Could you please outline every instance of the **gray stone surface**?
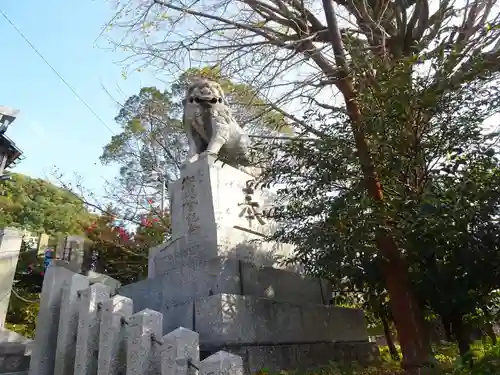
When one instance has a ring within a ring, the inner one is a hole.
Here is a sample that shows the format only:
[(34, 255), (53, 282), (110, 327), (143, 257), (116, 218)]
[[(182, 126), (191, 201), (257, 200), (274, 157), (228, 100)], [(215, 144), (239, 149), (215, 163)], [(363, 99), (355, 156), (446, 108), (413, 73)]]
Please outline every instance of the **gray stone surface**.
[(161, 370), (162, 374), (175, 375), (183, 375), (196, 374), (196, 371), (194, 367), (190, 366), (191, 363), (199, 367), (199, 337), (198, 333), (192, 331), (182, 327), (181, 327), (162, 337), (163, 341), (161, 359)]
[(13, 331), (9, 330), (5, 328), (0, 328), (0, 344), (3, 343), (16, 343), (29, 344), (33, 342), (33, 340), (27, 338)]
[(40, 301), (40, 309), (37, 317), (35, 337), (30, 364), (30, 375), (50, 375), (54, 374), (54, 370), (55, 356), (57, 344), (58, 329), (60, 321), (60, 312), (62, 293), (64, 284), (72, 280), (74, 273), (65, 268), (54, 266), (50, 266), (45, 274)]
[(29, 367), (29, 363), (30, 357), (26, 353), (26, 344), (17, 342), (2, 342), (0, 345), (0, 374), (12, 372), (28, 371)]
[(319, 304), (328, 304), (332, 297), (332, 290), (331, 283), (327, 281), (301, 275), (295, 272), (268, 267), (260, 267), (250, 263), (245, 262), (241, 262), (241, 271), (243, 286), (243, 290), (242, 294), (246, 295), (293, 302)]
[(224, 351), (220, 351), (210, 356), (201, 362), (199, 374), (202, 375), (210, 375), (214, 374), (225, 375), (244, 375), (244, 368), (243, 361), (241, 357)]
[(311, 342), (324, 341), (328, 342), (339, 341), (368, 341), (365, 319), (362, 310), (315, 304), (300, 304), (241, 295), (219, 294), (214, 296), (203, 297), (187, 303), (171, 306), (162, 310), (164, 317), (164, 331), (171, 331), (180, 325), (189, 329), (199, 332), (202, 347), (208, 346), (230, 344), (270, 344)]
[(195, 318), (196, 330), (200, 335), (200, 341), (202, 345), (243, 344), (272, 344), (302, 342), (333, 341), (369, 341), (363, 312), (361, 310), (329, 306), (306, 304), (297, 304), (247, 296), (221, 294), (195, 300)]
[(179, 327), (184, 327), (192, 330), (196, 330), (196, 321), (195, 323), (196, 316), (194, 308), (195, 306), (195, 301), (185, 303), (176, 305), (165, 306), (161, 311), (164, 317), (163, 322), (163, 332), (169, 332)]
[(79, 314), (78, 327), (78, 332), (76, 344), (76, 351), (74, 371), (75, 375), (97, 375), (99, 342), (99, 334), (101, 310), (101, 304), (110, 298), (111, 288), (103, 284), (97, 283), (92, 285), (87, 289), (80, 292)]
[[(78, 328), (79, 300), (79, 292), (89, 287), (89, 280), (83, 275), (73, 273), (68, 270), (72, 274), (71, 278), (65, 281), (64, 284), (60, 309), (60, 317), (58, 323), (58, 332), (56, 348), (55, 362), (49, 374), (60, 375), (72, 374), (74, 370), (74, 363), (76, 351), (77, 332)], [(67, 269), (57, 267), (57, 269), (65, 270)], [(37, 320), (37, 331), (39, 328), (39, 324)], [(36, 341), (35, 346), (40, 345)], [(32, 375), (38, 375), (35, 371)], [(42, 321), (40, 324), (44, 324)]]
[(8, 308), (13, 282), (15, 272), (17, 265), (23, 235), (22, 231), (12, 228), (7, 228), (0, 230), (0, 327), (4, 326), (6, 316)]
[(125, 373), (126, 355), (126, 343), (125, 330), (123, 327), (122, 319), (127, 319), (133, 314), (133, 302), (129, 298), (118, 295), (105, 301), (102, 306), (98, 361), (98, 375), (117, 375)]
[(111, 277), (97, 272), (91, 271), (89, 271), (87, 275), (87, 276), (92, 284), (97, 283), (103, 284), (106, 285), (111, 288), (111, 293), (112, 295), (116, 294), (117, 290), (120, 288), (121, 284), (119, 281)]
[(148, 279), (124, 286), (118, 289), (118, 294), (125, 296), (133, 300), (134, 313), (138, 312), (147, 308), (153, 310), (160, 311), (162, 306), (163, 284), (156, 279)]
[(161, 339), (162, 335), (162, 314), (152, 310), (147, 309), (135, 314), (130, 317), (126, 326), (127, 344), (127, 366), (126, 375), (160, 375), (161, 369), (161, 345), (156, 342), (152, 338)]
[[(251, 206), (245, 202), (245, 191), (248, 182), (254, 179), (252, 176), (220, 162), (209, 156), (188, 165), (181, 172), (181, 178), (169, 187), (171, 194), (171, 212), (176, 213), (172, 217), (172, 235), (173, 241), (150, 250), (150, 260), (149, 278), (165, 274), (168, 270), (184, 265), (196, 265), (200, 262), (220, 256), (225, 256), (252, 262), (261, 265), (279, 266), (279, 259), (290, 254), (292, 247), (288, 245), (263, 242), (263, 237), (276, 229), (276, 224), (270, 221), (263, 223), (255, 218), (250, 219), (247, 210)], [(259, 210), (267, 209), (272, 200), (272, 194), (262, 189), (255, 189), (251, 196), (251, 201), (260, 204)]]
[(245, 374), (255, 374), (258, 370), (266, 369), (271, 372), (277, 372), (283, 370), (299, 370), (303, 371), (312, 370), (324, 365), (328, 365), (330, 361), (348, 362), (355, 361), (362, 363), (368, 363), (377, 360), (379, 355), (377, 346), (372, 343), (366, 342), (343, 342), (331, 343), (320, 342), (314, 343), (256, 346), (238, 346), (218, 348), (240, 356), (243, 360), (245, 369)]

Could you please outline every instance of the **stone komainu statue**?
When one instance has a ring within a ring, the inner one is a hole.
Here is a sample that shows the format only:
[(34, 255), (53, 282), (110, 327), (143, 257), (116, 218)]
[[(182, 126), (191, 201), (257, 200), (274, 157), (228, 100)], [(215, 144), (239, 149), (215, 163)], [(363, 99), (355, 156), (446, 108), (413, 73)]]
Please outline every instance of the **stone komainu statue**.
[(188, 153), (187, 164), (196, 161), (201, 154), (207, 154), (218, 155), (221, 160), (230, 164), (245, 166), (250, 165), (250, 139), (246, 133), (235, 120), (229, 107), (226, 103), (222, 88), (218, 83), (204, 79), (199, 79), (188, 87), (184, 101), (183, 99), (184, 111), (183, 122), (188, 140)]

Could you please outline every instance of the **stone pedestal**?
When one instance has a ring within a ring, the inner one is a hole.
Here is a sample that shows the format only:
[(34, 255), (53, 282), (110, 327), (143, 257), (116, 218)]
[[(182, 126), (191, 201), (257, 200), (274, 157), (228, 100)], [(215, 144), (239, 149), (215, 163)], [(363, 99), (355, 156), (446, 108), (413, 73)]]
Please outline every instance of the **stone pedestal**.
[(3, 328), (8, 308), (16, 269), (23, 236), (23, 232), (13, 228), (5, 228), (0, 231), (0, 327)]
[[(288, 245), (263, 242), (265, 235), (276, 229), (276, 225), (259, 214), (273, 203), (272, 193), (253, 187), (253, 176), (207, 157), (188, 165), (181, 173), (181, 178), (170, 186), (172, 225), (172, 241), (150, 250), (148, 279), (120, 288), (119, 293), (134, 300), (134, 312), (149, 308), (163, 313), (163, 332), (169, 332), (181, 326), (199, 332), (200, 349), (210, 355), (220, 349), (244, 355), (248, 373), (258, 364), (271, 370), (297, 367), (302, 363), (319, 365), (333, 359), (332, 347), (340, 348), (339, 343), (352, 345), (361, 343), (367, 347), (368, 337), (362, 311), (328, 305), (332, 295), (331, 285), (327, 281), (307, 277), (296, 271), (296, 267), (284, 267), (279, 261), (291, 254), (293, 248)], [(296, 354), (293, 362), (286, 359), (299, 348), (308, 348), (307, 361)]]
[(271, 193), (252, 187), (253, 177), (233, 167), (215, 161), (213, 157), (209, 156), (189, 165), (182, 170), (180, 179), (169, 186), (172, 218), (172, 241), (150, 250), (149, 277), (153, 278), (165, 274), (171, 269), (184, 265), (195, 265), (215, 257), (233, 258), (261, 265), (280, 267), (279, 263), (280, 259), (289, 255), (292, 249), (290, 245), (263, 242), (263, 236), (275, 230), (275, 224), (264, 219), (258, 214), (271, 205), (274, 198)]

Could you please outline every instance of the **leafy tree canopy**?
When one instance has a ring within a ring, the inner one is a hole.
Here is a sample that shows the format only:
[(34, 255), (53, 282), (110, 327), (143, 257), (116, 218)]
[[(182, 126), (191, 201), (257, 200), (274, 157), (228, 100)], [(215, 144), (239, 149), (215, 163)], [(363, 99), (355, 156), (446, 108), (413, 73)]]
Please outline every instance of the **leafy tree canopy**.
[(50, 235), (82, 233), (82, 225), (89, 222), (92, 216), (79, 198), (72, 193), (41, 179), (32, 178), (21, 174), (11, 173), (12, 179), (3, 183), (1, 189), (3, 193), (0, 197), (0, 227), (14, 226), (37, 233), (46, 233)]

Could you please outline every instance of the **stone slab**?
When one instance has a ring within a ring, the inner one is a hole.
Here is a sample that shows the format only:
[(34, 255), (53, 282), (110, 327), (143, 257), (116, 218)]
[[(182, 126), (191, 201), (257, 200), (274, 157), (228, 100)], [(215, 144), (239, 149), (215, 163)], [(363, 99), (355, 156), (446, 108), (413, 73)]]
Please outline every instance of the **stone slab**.
[(227, 294), (220, 294), (199, 299), (195, 303), (195, 318), (196, 330), (200, 335), (200, 343), (205, 344), (272, 344), (302, 342), (332, 341), (368, 341), (368, 337), (364, 315), (361, 310), (331, 306), (308, 304), (298, 304), (287, 302), (274, 301), (269, 299)]
[[(257, 266), (251, 263), (225, 258), (218, 257), (199, 264), (197, 267), (191, 266), (185, 266), (173, 269), (161, 277), (145, 280), (119, 288), (119, 294), (132, 298), (137, 306), (135, 312), (147, 308), (154, 309), (160, 311), (166, 306), (181, 304), (193, 299), (221, 293), (248, 295), (286, 301), (302, 303), (327, 304), (332, 297), (331, 286), (329, 282), (300, 275), (294, 272), (268, 267)], [(152, 306), (152, 301), (161, 301)]]
[(330, 282), (323, 280), (302, 275), (298, 273), (285, 270), (268, 267), (261, 267), (251, 263), (245, 262), (240, 262), (243, 286), (243, 290), (241, 294), (278, 300), (279, 301), (285, 301), (302, 303), (321, 304), (325, 305), (329, 303), (332, 298), (332, 287)]
[(287, 343), (330, 342), (369, 341), (364, 316), (362, 310), (313, 304), (298, 304), (248, 296), (225, 294), (219, 294), (200, 298), (187, 303), (164, 307), (161, 311), (164, 316), (163, 332), (168, 332), (180, 326), (196, 331), (200, 334), (200, 345), (219, 346), (232, 344), (245, 345), (251, 345), (255, 344), (266, 345)]
[(212, 349), (210, 352), (218, 350), (223, 350), (242, 357), (244, 364), (245, 375), (256, 374), (260, 370), (265, 369), (270, 373), (277, 373), (282, 370), (297, 370), (304, 371), (317, 369), (319, 367), (327, 365), (332, 361), (343, 362), (358, 362), (364, 364), (378, 360), (379, 354), (377, 346), (369, 342), (340, 342), (332, 343), (319, 342), (315, 343), (292, 344), (260, 346), (259, 345), (245, 346), (224, 346)]
[[(154, 278), (164, 275), (173, 269), (185, 266), (190, 266), (195, 267), (211, 259), (218, 257), (230, 258), (250, 262), (260, 266), (267, 266), (291, 270), (297, 270), (297, 266), (289, 265), (285, 265), (281, 262), (292, 254), (292, 248), (290, 245), (267, 242), (260, 242), (262, 237), (244, 231), (239, 229), (234, 229), (233, 233), (229, 234), (234, 241), (233, 245), (224, 245), (218, 244), (217, 240), (201, 239), (195, 239), (184, 236), (177, 239), (150, 249), (148, 268), (148, 278)], [(231, 232), (232, 228), (224, 228), (220, 230)]]

